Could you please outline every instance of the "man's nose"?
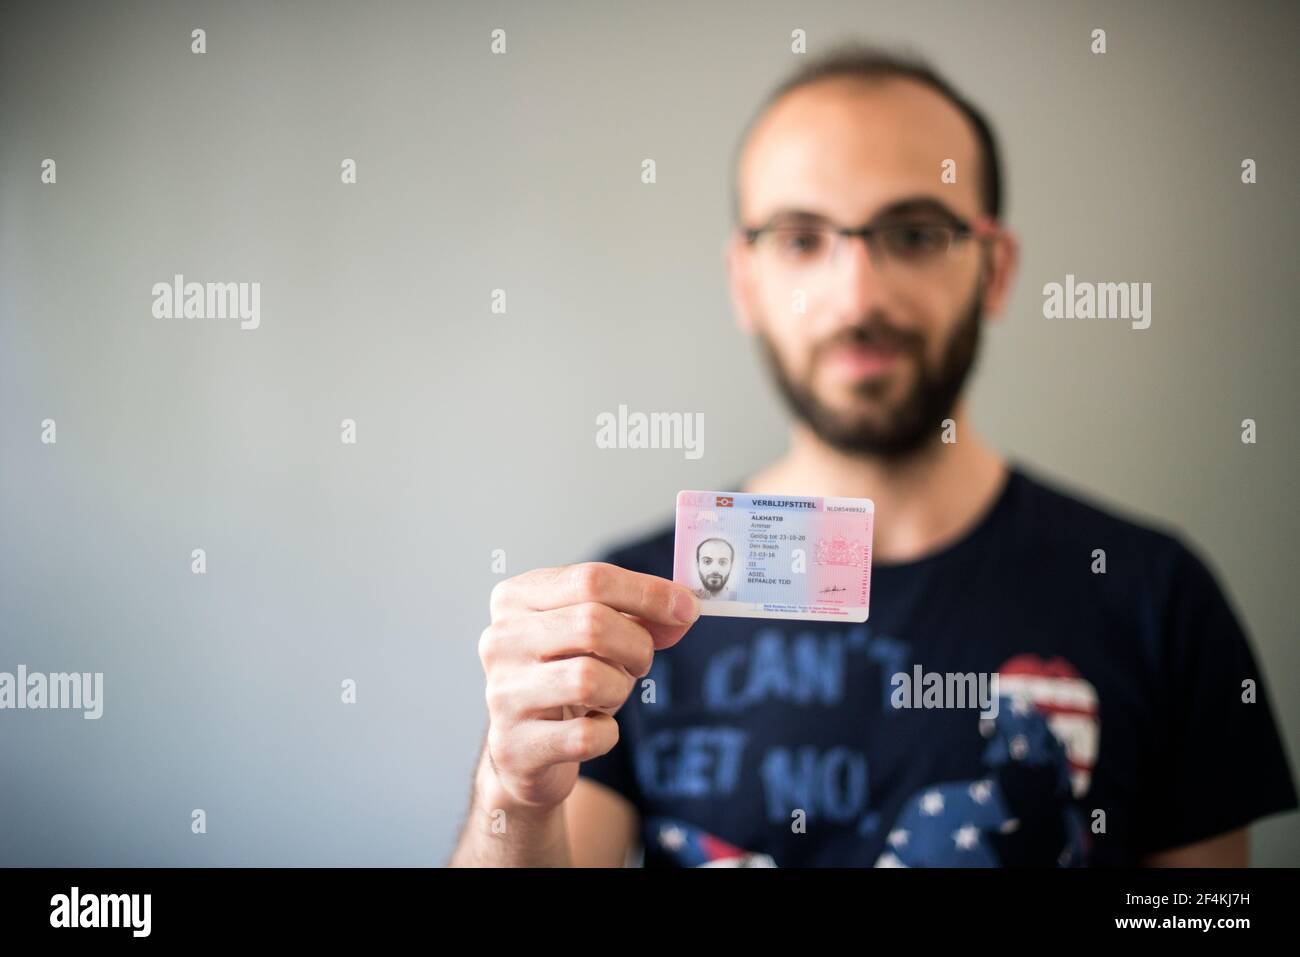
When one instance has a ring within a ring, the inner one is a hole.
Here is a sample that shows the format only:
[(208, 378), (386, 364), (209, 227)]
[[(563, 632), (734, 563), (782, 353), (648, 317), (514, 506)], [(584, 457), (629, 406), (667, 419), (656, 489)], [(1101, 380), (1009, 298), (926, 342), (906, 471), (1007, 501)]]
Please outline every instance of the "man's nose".
[(884, 305), (889, 295), (889, 284), (865, 237), (859, 234), (841, 236), (830, 265), (831, 292), (837, 315), (841, 322), (855, 323), (861, 321), (861, 317)]

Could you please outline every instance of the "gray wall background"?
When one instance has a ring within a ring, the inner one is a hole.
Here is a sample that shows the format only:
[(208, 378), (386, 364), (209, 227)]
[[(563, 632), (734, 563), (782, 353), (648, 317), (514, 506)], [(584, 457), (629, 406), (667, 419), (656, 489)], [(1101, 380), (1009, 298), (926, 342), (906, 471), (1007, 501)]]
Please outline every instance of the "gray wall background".
[[(0, 713), (0, 862), (8, 864), (424, 864), (445, 861), (462, 817), (485, 715), (476, 641), (487, 620), (491, 550), (505, 549), (509, 572), (589, 558), (599, 547), (668, 519), (679, 487), (715, 488), (777, 456), (785, 444), (783, 412), (729, 315), (719, 249), (728, 224), (728, 165), (737, 133), (768, 87), (794, 66), (789, 31), (807, 29), (811, 53), (847, 36), (910, 45), (929, 55), (990, 112), (1006, 148), (1010, 222), (1024, 241), (1023, 269), (1008, 317), (990, 329), (973, 393), (977, 425), (1006, 451), (1135, 515), (1180, 527), (1220, 573), (1264, 663), (1294, 763), (1300, 730), (1294, 581), (1297, 361), (1296, 10), (1289, 3), (843, 3), (35, 3), (7, 5), (0, 21), (0, 669), (104, 671), (105, 717), (46, 711)], [(1153, 326), (1043, 320), (1041, 286), (1065, 276), (1153, 283)], [(151, 286), (179, 272), (196, 281), (261, 281), (262, 328), (243, 332), (233, 322), (153, 319)], [(623, 403), (638, 411), (703, 411), (706, 454), (596, 449), (594, 417)], [(1300, 863), (1300, 822), (1294, 814), (1256, 828), (1257, 861)], [(1240, 184), (1241, 158), (1258, 160), (1259, 184)], [(489, 54), (490, 30), (507, 29), (508, 54)], [(489, 313), (490, 290), (507, 289), (508, 315)], [(1092, 28), (1107, 29), (1109, 53), (1089, 53)], [(190, 574), (190, 551), (207, 549), (208, 575)], [(208, 834), (190, 834), (190, 809), (207, 810)], [(338, 181), (343, 158), (358, 160), (358, 185)], [(358, 421), (358, 444), (340, 443), (340, 419)], [(658, 184), (639, 183), (644, 157), (658, 161)], [(39, 182), (43, 158), (57, 160), (58, 185)], [(1258, 445), (1240, 443), (1244, 417), (1258, 421)], [(342, 679), (357, 680), (358, 704), (340, 704)], [(193, 28), (207, 30), (208, 53), (189, 52)], [(57, 445), (39, 441), (45, 417), (57, 420)]]

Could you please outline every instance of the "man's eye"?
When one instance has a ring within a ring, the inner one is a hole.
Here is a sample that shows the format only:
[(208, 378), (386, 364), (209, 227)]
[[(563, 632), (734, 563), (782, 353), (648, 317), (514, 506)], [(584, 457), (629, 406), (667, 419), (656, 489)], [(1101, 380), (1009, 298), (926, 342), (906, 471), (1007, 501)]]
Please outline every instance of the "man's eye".
[(882, 239), (890, 252), (904, 258), (918, 258), (940, 253), (946, 250), (950, 244), (952, 230), (945, 225), (913, 224), (902, 224), (883, 231)]
[(774, 237), (778, 251), (783, 255), (794, 258), (808, 257), (818, 254), (825, 246), (826, 240), (823, 234), (816, 230), (797, 228), (787, 228), (774, 231)]

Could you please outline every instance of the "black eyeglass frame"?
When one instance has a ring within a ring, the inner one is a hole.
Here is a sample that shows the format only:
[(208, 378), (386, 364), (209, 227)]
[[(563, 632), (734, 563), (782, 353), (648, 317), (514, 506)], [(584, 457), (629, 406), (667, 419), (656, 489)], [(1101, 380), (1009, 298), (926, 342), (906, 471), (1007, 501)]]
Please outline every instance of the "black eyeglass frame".
[(861, 236), (870, 251), (874, 251), (875, 245), (872, 238), (887, 230), (914, 227), (919, 225), (930, 226), (940, 225), (953, 229), (956, 236), (961, 239), (974, 237), (980, 240), (991, 240), (999, 234), (999, 227), (992, 217), (983, 216), (971, 223), (956, 216), (950, 216), (948, 222), (940, 223), (901, 220), (883, 226), (872, 222), (860, 227), (839, 227), (823, 220), (814, 226), (807, 223), (774, 224), (770, 221), (762, 226), (743, 228), (743, 234), (747, 244), (751, 246), (763, 235), (781, 229), (797, 229), (801, 226), (810, 229), (826, 229), (843, 237)]

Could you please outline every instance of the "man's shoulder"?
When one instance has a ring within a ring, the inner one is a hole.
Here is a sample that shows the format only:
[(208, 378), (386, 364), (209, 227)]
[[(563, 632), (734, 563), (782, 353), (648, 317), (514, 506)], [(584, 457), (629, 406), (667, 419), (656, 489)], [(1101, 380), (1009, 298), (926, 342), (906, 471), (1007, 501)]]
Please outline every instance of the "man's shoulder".
[(1098, 550), (1105, 553), (1109, 564), (1114, 558), (1137, 562), (1149, 578), (1166, 579), (1170, 576), (1203, 570), (1205, 564), (1196, 549), (1177, 528), (1167, 522), (1139, 515), (1128, 507), (1102, 501), (1092, 493), (1082, 491), (1059, 479), (1046, 477), (1040, 471), (1017, 464), (1014, 470), (1018, 488), (1017, 502), (1018, 534), (1025, 539), (1020, 543), (1027, 551), (1044, 557), (1056, 554), (1073, 562), (1082, 549), (1085, 557), (1095, 558)]
[(1157, 520), (1141, 516), (1126, 506), (1104, 501), (1093, 494), (1074, 487), (1064, 480), (1046, 476), (1035, 468), (1031, 469), (1017, 463), (1015, 470), (1021, 493), (1020, 500), (1022, 518), (1044, 533), (1070, 536), (1102, 534), (1117, 536), (1157, 548), (1173, 548), (1179, 543), (1179, 534), (1172, 526)]

